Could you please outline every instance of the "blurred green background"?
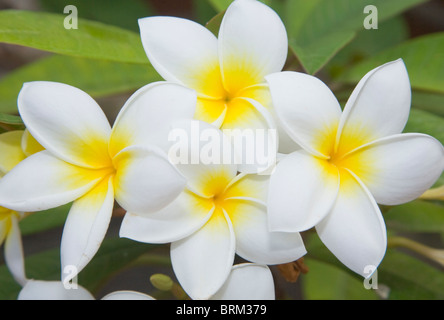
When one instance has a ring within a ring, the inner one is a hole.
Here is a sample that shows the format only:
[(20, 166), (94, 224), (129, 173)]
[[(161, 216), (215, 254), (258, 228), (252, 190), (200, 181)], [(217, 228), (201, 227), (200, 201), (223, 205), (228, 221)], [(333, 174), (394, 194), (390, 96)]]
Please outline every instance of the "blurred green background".
[[(111, 122), (127, 98), (142, 85), (161, 79), (150, 65), (142, 49), (138, 33), (137, 19), (153, 15), (168, 15), (188, 18), (205, 25), (211, 20), (209, 28), (216, 31), (223, 11), (231, 1), (224, 0), (0, 0), (0, 131), (23, 128), (16, 111), (16, 98), (23, 82), (35, 80), (59, 81), (76, 86), (93, 96), (103, 108)], [(412, 112), (406, 131), (429, 133), (444, 143), (444, 0), (263, 0), (279, 13), (287, 28), (290, 47), (286, 69), (314, 74), (328, 84), (341, 102), (345, 102), (354, 86), (366, 72), (388, 61), (403, 58), (409, 71), (413, 92)], [(312, 230), (304, 233), (308, 254), (296, 264), (272, 267), (278, 299), (444, 299), (444, 203), (442, 199), (432, 200), (417, 200), (401, 206), (382, 208), (389, 233), (389, 248), (378, 272), (378, 290), (365, 290), (362, 279), (346, 270), (322, 244)], [(79, 283), (87, 287), (99, 298), (114, 290), (135, 290), (152, 294), (160, 299), (179, 299), (184, 297), (180, 291), (159, 291), (149, 281), (151, 274), (162, 273), (173, 277), (167, 245), (148, 245), (118, 238), (118, 229), (123, 213), (117, 206), (107, 239), (98, 254), (79, 277)], [(28, 217), (21, 222), (28, 276), (38, 279), (56, 280), (60, 278), (59, 246), (63, 223), (68, 209), (68, 205)], [(0, 299), (15, 299), (20, 288), (11, 277), (0, 257)], [(64, 7), (69, 4), (77, 7), (80, 20), (78, 30), (63, 29)], [(363, 26), (365, 15), (362, 8), (373, 3), (378, 9), (378, 29), (366, 30)], [(428, 248), (438, 249), (427, 256)], [(444, 185), (442, 177), (435, 186)]]

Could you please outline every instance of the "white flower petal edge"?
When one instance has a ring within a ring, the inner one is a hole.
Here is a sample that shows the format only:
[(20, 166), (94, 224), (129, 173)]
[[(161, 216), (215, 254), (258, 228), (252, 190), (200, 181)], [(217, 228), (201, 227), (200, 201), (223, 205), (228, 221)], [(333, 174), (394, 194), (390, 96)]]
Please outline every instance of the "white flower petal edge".
[(341, 186), (336, 202), (328, 216), (318, 224), (316, 226), (316, 230), (321, 240), (326, 246), (342, 263), (353, 271), (365, 277), (369, 276), (367, 267), (378, 267), (386, 252), (387, 242), (386, 227), (381, 213), (378, 206), (372, 196), (367, 189), (355, 175), (350, 173), (347, 175), (341, 175)]
[(171, 244), (171, 259), (174, 272), (182, 287), (193, 300), (207, 300), (219, 290), (227, 278), (231, 270), (233, 264), (235, 253), (235, 241), (234, 234), (230, 220), (225, 213), (221, 214), (217, 216), (213, 216), (205, 226), (185, 239), (177, 241)]
[(95, 300), (95, 299), (90, 292), (81, 286), (79, 286), (75, 289), (67, 290), (61, 281), (49, 281), (33, 280), (29, 280), (20, 292), (18, 296), (18, 300)]
[(444, 170), (444, 148), (440, 142), (434, 138), (425, 134), (407, 133), (390, 136), (374, 141), (364, 146), (350, 154), (350, 161), (355, 161), (358, 159), (366, 159), (367, 165), (360, 168), (359, 172), (355, 172), (363, 182), (375, 199), (377, 203), (385, 205), (396, 205), (412, 201), (420, 196), (433, 185)]
[(411, 102), (411, 89), (407, 70), (401, 58), (397, 60), (387, 63), (372, 70), (363, 77), (354, 90), (346, 104), (337, 133), (337, 142), (342, 135), (351, 135), (358, 130), (367, 140), (360, 143), (365, 143), (390, 135), (401, 133), (407, 122), (409, 114)]
[(100, 300), (151, 300), (155, 300), (152, 296), (142, 293), (134, 291), (127, 290), (124, 290), (120, 291), (116, 291), (106, 295)]
[(102, 176), (92, 173), (93, 171), (69, 164), (53, 156), (53, 155), (46, 150), (35, 154), (27, 158), (22, 161), (0, 180), (0, 205), (14, 210), (27, 212), (44, 210), (62, 205), (71, 202), (84, 194), (96, 185), (100, 180)]
[(195, 91), (174, 83), (160, 81), (146, 85), (135, 92), (126, 102), (119, 113), (114, 123), (110, 139), (110, 155), (114, 156), (126, 147), (136, 145), (154, 145), (161, 148), (166, 152), (169, 146), (168, 139), (168, 135), (173, 126), (172, 122), (187, 119), (193, 119), (196, 107), (196, 103), (197, 99)]
[(339, 189), (339, 172), (323, 165), (319, 159), (313, 157), (303, 150), (300, 150), (290, 154), (281, 159), (270, 178), (270, 184), (268, 200), (269, 207), (268, 212), (268, 224), (271, 231), (290, 232), (296, 232), (306, 230), (320, 222), (328, 213), (332, 207), (336, 199)]
[(100, 168), (104, 152), (107, 152), (109, 135), (111, 131), (110, 125), (100, 106), (87, 94), (79, 89), (65, 84), (45, 81), (38, 81), (24, 84), (18, 96), (18, 106), (19, 112), (27, 128), (34, 138), (38, 140), (43, 146), (53, 154), (69, 163), (82, 166), (86, 168)]
[[(132, 239), (136, 241), (147, 243), (167, 243), (176, 241), (187, 237), (200, 228), (206, 223), (213, 213), (215, 208), (214, 206), (207, 212), (207, 208), (198, 206), (193, 204), (194, 197), (188, 192), (184, 192), (169, 205), (155, 213), (145, 214), (136, 214), (129, 212), (126, 213), (121, 225), (119, 233), (120, 236)], [(189, 211), (190, 206), (196, 209), (191, 215)]]
[(323, 158), (327, 158), (328, 154), (319, 138), (322, 135), (334, 135), (341, 116), (341, 110), (340, 105), (336, 98), (331, 91), (323, 82), (316, 78), (306, 74), (294, 72), (282, 72), (266, 76), (266, 79), (271, 89), (271, 95), (277, 115), (284, 129), (293, 140), (311, 154)]
[(25, 275), (24, 257), (21, 234), (17, 219), (14, 215), (11, 219), (11, 223), (12, 225), (9, 233), (6, 238), (5, 243), (5, 261), (7, 266), (17, 283), (23, 286), (27, 282), (26, 273)]
[(64, 227), (61, 244), (61, 255), (62, 271), (67, 267), (74, 267), (77, 272), (71, 272), (65, 277), (62, 276), (62, 282), (67, 283), (82, 270), (97, 252), (106, 234), (111, 218), (114, 201), (114, 193), (112, 181), (113, 177), (104, 180), (92, 190), (74, 202), (70, 210)]
[(211, 297), (211, 300), (275, 300), (275, 290), (273, 276), (268, 266), (259, 264), (249, 263), (244, 263), (233, 266), (232, 270), (228, 278), (220, 290), (216, 294)]
[(240, 200), (230, 200), (230, 205), (235, 207), (230, 214), (233, 221), (233, 226), (236, 239), (236, 253), (241, 257), (249, 261), (253, 261), (257, 263), (272, 265), (291, 262), (298, 259), (306, 254), (306, 250), (300, 234), (298, 233), (270, 232), (267, 226), (267, 213), (266, 206), (252, 201), (238, 199)]
[(138, 19), (142, 43), (149, 60), (153, 66), (165, 80), (179, 83), (191, 88), (195, 88), (202, 95), (210, 95), (212, 92), (205, 92), (205, 87), (199, 88), (199, 74), (208, 70), (219, 70), (218, 51), (218, 45), (217, 38), (207, 29), (201, 25), (192, 21), (186, 19), (171, 17), (147, 17), (149, 18)]
[(186, 184), (186, 181), (182, 174), (171, 164), (165, 152), (159, 148), (153, 145), (151, 146), (133, 146), (125, 148), (114, 157), (113, 161), (114, 165), (117, 169), (114, 179), (115, 189), (115, 198), (118, 203), (128, 211), (135, 213), (148, 212), (154, 212), (164, 207), (173, 201), (182, 191)]
[(250, 78), (255, 78), (263, 83), (265, 75), (275, 72), (281, 71), (286, 61), (288, 50), (288, 42), (285, 27), (279, 16), (272, 9), (260, 2), (255, 0), (238, 0), (233, 2), (228, 8), (224, 16), (221, 24), (218, 38), (219, 40), (219, 56), (225, 88), (229, 91), (236, 90), (236, 80), (238, 70), (249, 71), (255, 72), (249, 75)]

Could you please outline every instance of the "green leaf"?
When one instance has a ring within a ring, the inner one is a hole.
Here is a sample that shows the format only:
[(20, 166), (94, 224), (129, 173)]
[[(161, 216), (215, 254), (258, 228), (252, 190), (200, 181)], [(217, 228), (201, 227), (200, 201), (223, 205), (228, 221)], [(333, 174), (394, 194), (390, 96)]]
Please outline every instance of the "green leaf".
[(411, 132), (424, 133), (432, 136), (437, 139), (444, 144), (444, 118), (433, 114), (423, 110), (411, 109), (409, 118), (406, 126), (403, 132)]
[(389, 299), (396, 300), (442, 300), (444, 297), (444, 273), (441, 271), (409, 255), (393, 249), (389, 249), (383, 261), (378, 269), (378, 283), (388, 286), (389, 292)]
[(378, 298), (378, 297), (374, 290), (369, 290), (364, 287), (363, 282), (342, 269), (326, 263), (310, 259), (303, 259), (309, 270), (309, 272), (301, 277), (304, 298), (311, 300), (373, 300)]
[(378, 53), (397, 44), (401, 43), (408, 39), (409, 34), (408, 30), (408, 26), (405, 20), (402, 16), (397, 16), (381, 23), (380, 23), (377, 30), (363, 30), (357, 33), (357, 35), (353, 41), (332, 58), (326, 67), (327, 67), (331, 76), (335, 78), (339, 75), (358, 63), (373, 56)]
[(15, 125), (23, 125), (23, 122), (20, 116), (18, 116), (6, 114), (1, 113), (0, 116), (0, 123)]
[(433, 232), (444, 233), (444, 208), (441, 204), (426, 201), (416, 200), (411, 202), (390, 208), (384, 215), (384, 218), (388, 227), (395, 230), (406, 232)]
[(369, 71), (387, 62), (402, 58), (406, 65), (409, 75), (412, 88), (439, 93), (444, 93), (444, 60), (441, 53), (444, 52), (444, 31), (415, 38), (384, 51), (371, 58), (360, 63), (351, 69), (337, 80), (348, 83), (356, 83)]
[(434, 93), (416, 90), (412, 91), (412, 107), (426, 111), (442, 117), (444, 117), (444, 94)]
[(151, 82), (161, 80), (160, 76), (157, 73), (150, 65), (145, 65), (89, 59), (59, 55), (54, 55), (44, 58), (13, 71), (5, 76), (0, 81), (0, 111), (6, 113), (17, 113), (17, 96), (24, 82), (35, 81), (52, 81), (64, 83), (74, 86), (86, 92), (96, 98), (108, 95), (130, 91), (137, 89)]
[(107, 25), (102, 23), (79, 19), (78, 25), (78, 29), (65, 29), (64, 24), (65, 15), (49, 13), (14, 10), (2, 10), (0, 13), (0, 42), (21, 45), (34, 48), (45, 51), (80, 57), (100, 59), (115, 61), (145, 64), (149, 64), (148, 60), (142, 46), (139, 34), (134, 32), (110, 25)]
[(71, 204), (67, 204), (56, 208), (50, 209), (44, 211), (36, 212), (30, 214), (20, 221), (20, 228), (22, 235), (28, 235), (33, 234), (51, 229), (57, 227), (63, 226), (66, 220)]
[[(317, 0), (315, 1), (287, 1), (288, 6), (284, 13), (283, 19), (286, 25), (289, 38), (289, 43), (291, 47), (308, 73), (313, 74), (320, 70), (333, 56), (354, 39), (358, 31), (365, 30), (363, 24), (365, 18), (364, 9), (367, 5), (374, 5), (378, 10), (378, 21), (382, 22), (401, 13), (409, 8), (426, 1), (424, 0), (372, 0)], [(366, 32), (379, 32), (373, 29)]]
[(137, 19), (153, 15), (153, 11), (149, 4), (149, 2), (140, 0), (127, 0), (123, 1), (119, 0), (47, 0), (40, 0), (41, 5), (45, 11), (50, 11), (56, 13), (63, 13), (66, 5), (74, 5), (78, 10), (78, 15), (84, 19), (92, 20), (101, 22), (132, 30), (138, 32), (139, 30)]

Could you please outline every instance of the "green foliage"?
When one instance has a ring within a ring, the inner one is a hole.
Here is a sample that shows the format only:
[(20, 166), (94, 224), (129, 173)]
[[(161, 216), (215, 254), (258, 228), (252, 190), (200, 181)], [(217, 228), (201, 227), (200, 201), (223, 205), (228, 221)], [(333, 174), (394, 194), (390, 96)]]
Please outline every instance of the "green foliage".
[[(411, 39), (403, 12), (427, 1), (418, 0), (265, 0), (263, 2), (276, 10), (287, 28), (291, 55), (288, 59), (297, 58), (297, 69), (323, 77), (341, 101), (348, 98), (350, 92), (365, 73), (382, 64), (402, 57), (407, 67), (413, 89), (412, 108), (405, 132), (429, 133), (444, 144), (444, 31)], [(17, 96), (24, 82), (42, 80), (62, 82), (78, 87), (95, 98), (102, 98), (117, 94), (132, 92), (147, 84), (161, 79), (150, 64), (142, 47), (136, 19), (156, 14), (146, 1), (84, 0), (61, 1), (57, 0), (41, 0), (43, 11), (0, 10), (0, 42), (24, 46), (52, 53), (15, 70), (0, 78), (0, 125), (1, 129), (23, 125), (17, 113)], [(309, 299), (444, 299), (444, 274), (441, 267), (426, 258), (415, 256), (410, 250), (389, 247), (382, 264), (378, 269), (378, 281), (382, 286), (380, 292), (363, 288), (363, 279), (347, 270), (327, 249), (313, 232), (309, 231), (303, 236), (308, 250), (306, 262), (310, 272), (300, 277), (304, 298)], [(103, 243), (99, 252), (79, 276), (79, 283), (95, 293), (112, 276), (130, 266), (142, 256), (158, 248), (123, 239), (110, 239)], [(444, 201), (416, 200), (406, 204), (384, 208), (384, 216), (390, 237), (402, 234), (425, 235), (444, 235)], [(27, 277), (43, 280), (60, 280), (60, 249), (55, 248), (26, 257)], [(66, 206), (32, 214), (21, 221), (20, 226), (23, 236), (34, 235), (63, 225), (70, 205)], [(226, 9), (232, 0), (193, 0), (194, 15), (197, 21), (206, 25), (216, 35)], [(15, 299), (20, 289), (4, 264), (0, 266), (0, 299)], [(69, 31), (63, 27), (64, 18), (63, 9), (66, 4), (76, 5), (79, 10), (79, 29)], [(368, 3), (378, 8), (379, 25), (377, 30), (364, 30), (363, 21), (366, 16), (363, 10)], [(444, 184), (442, 177), (436, 185)], [(441, 241), (435, 245), (443, 247)]]

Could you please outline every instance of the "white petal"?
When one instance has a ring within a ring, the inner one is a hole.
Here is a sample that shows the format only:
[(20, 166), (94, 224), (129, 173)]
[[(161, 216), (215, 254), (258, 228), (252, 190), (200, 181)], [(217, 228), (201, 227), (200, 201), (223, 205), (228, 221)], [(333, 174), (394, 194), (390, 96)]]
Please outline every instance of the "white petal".
[(164, 207), (176, 198), (182, 191), (185, 186), (186, 182), (184, 178), (181, 174), (169, 161), (165, 153), (160, 149), (153, 146), (133, 146), (122, 150), (113, 160), (116, 170), (116, 174), (114, 180), (116, 201), (126, 210), (135, 213), (141, 213), (154, 212)]
[(168, 146), (168, 134), (171, 129), (172, 122), (181, 119), (192, 119), (195, 113), (197, 97), (194, 91), (177, 84), (162, 82), (156, 82), (143, 87), (134, 93), (127, 101), (118, 115), (114, 124), (110, 140), (110, 154), (113, 156), (126, 147), (139, 144), (145, 145), (152, 144), (165, 148)]
[(271, 9), (259, 1), (251, 0), (244, 1), (234, 1), (227, 10), (223, 18), (219, 33), (219, 52), (224, 84), (226, 89), (232, 94), (236, 94), (240, 90), (248, 86), (264, 82), (264, 77), (268, 74), (281, 71), (286, 61), (288, 50), (288, 43), (286, 31), (283, 23), (277, 14)]
[(115, 291), (103, 297), (101, 300), (155, 300), (152, 296), (138, 292), (134, 291)]
[(217, 212), (207, 223), (204, 227), (189, 237), (171, 244), (171, 258), (173, 269), (178, 280), (182, 287), (192, 299), (197, 300), (208, 299), (213, 295), (222, 287), (230, 272), (233, 264), (235, 253), (235, 240), (231, 224), (227, 218), (221, 212)]
[(385, 254), (387, 245), (386, 228), (380, 210), (372, 196), (361, 182), (356, 177), (344, 170), (341, 174), (341, 185), (337, 200), (329, 215), (316, 226), (317, 231), (321, 240), (332, 253), (347, 267), (353, 271), (365, 277), (368, 276), (367, 268), (372, 267), (378, 267)]
[(315, 77), (306, 74), (295, 72), (282, 72), (269, 75), (266, 78), (269, 85), (274, 107), (277, 115), (284, 129), (293, 140), (307, 151), (317, 156), (325, 158), (329, 157), (334, 144), (336, 135), (336, 131), (341, 115), (341, 109), (339, 103), (334, 95), (328, 87), (320, 80)]
[(224, 206), (230, 216), (233, 226), (236, 238), (236, 253), (240, 256), (248, 261), (265, 264), (280, 264), (294, 261), (307, 254), (301, 237), (299, 233), (282, 232), (271, 232), (268, 230), (266, 206), (247, 200), (227, 200)]
[[(404, 62), (400, 59), (393, 62), (387, 63), (367, 73), (358, 84), (353, 92), (344, 108), (344, 112), (339, 126), (337, 140), (352, 137), (359, 137), (356, 143), (363, 144), (389, 135), (401, 133), (407, 121), (410, 109), (411, 99), (411, 89), (408, 75)], [(350, 151), (351, 149), (358, 146), (346, 146)]]
[(35, 82), (25, 83), (18, 97), (18, 108), (21, 116), (27, 128), (35, 139), (48, 150), (67, 162), (89, 168), (100, 168), (109, 163), (108, 148), (108, 141), (111, 130), (108, 120), (100, 107), (89, 95), (77, 88), (64, 84), (52, 82), (39, 81)]
[(339, 186), (339, 174), (337, 169), (333, 166), (329, 165), (326, 160), (316, 158), (302, 150), (288, 155), (279, 161), (270, 179), (268, 202), (268, 217), (270, 230), (285, 232), (295, 232), (309, 229), (314, 226), (323, 218), (327, 215), (333, 205), (337, 195)]
[(25, 273), (24, 258), (21, 234), (16, 216), (11, 216), (11, 228), (6, 238), (5, 245), (5, 261), (8, 268), (16, 281), (22, 286), (26, 283), (27, 279)]
[(0, 202), (2, 206), (18, 211), (38, 211), (59, 206), (71, 202), (84, 194), (94, 186), (104, 176), (102, 170), (93, 170), (85, 169), (69, 164), (54, 157), (47, 151), (42, 151), (27, 158), (21, 162), (12, 170), (0, 180)]
[(219, 186), (212, 187), (209, 181), (218, 177), (220, 181), (220, 186), (228, 184), (236, 175), (238, 170), (236, 154), (233, 150), (232, 145), (227, 136), (223, 134), (221, 130), (205, 122), (196, 120), (192, 121), (186, 121), (176, 122), (174, 131), (170, 134), (171, 146), (168, 154), (170, 159), (187, 180), (187, 187), (195, 193), (205, 197), (212, 197), (218, 190)]
[(274, 120), (270, 112), (258, 102), (250, 98), (238, 98), (232, 100), (228, 108), (222, 127), (223, 132), (230, 140), (238, 156), (239, 165), (238, 170), (245, 173), (256, 173), (263, 174), (275, 165), (278, 146), (278, 134)]
[(188, 236), (202, 227), (208, 220), (214, 212), (214, 206), (211, 200), (207, 199), (201, 198), (186, 190), (179, 195), (172, 203), (157, 212), (143, 215), (139, 215), (128, 212), (123, 219), (120, 229), (120, 236), (146, 243), (167, 243), (176, 241)]
[(61, 244), (61, 256), (62, 270), (63, 274), (68, 270), (67, 274), (62, 276), (64, 283), (72, 279), (84, 268), (97, 252), (107, 232), (112, 213), (114, 202), (114, 196), (112, 184), (113, 176), (104, 179), (98, 185), (82, 197), (74, 202), (69, 212), (63, 232)]
[(233, 266), (231, 273), (224, 285), (210, 300), (275, 300), (275, 290), (273, 277), (269, 268), (265, 265), (249, 263), (244, 263)]
[(444, 170), (444, 149), (441, 143), (432, 137), (424, 134), (405, 133), (391, 136), (377, 140), (354, 152), (344, 161), (351, 164), (349, 169), (353, 171), (364, 183), (379, 204), (396, 205), (414, 200), (420, 196), (436, 182)]
[(18, 300), (95, 300), (91, 293), (84, 288), (78, 285), (77, 288), (68, 289), (64, 287), (63, 283), (59, 281), (45, 281), (29, 280), (19, 293)]
[[(195, 90), (202, 95), (212, 97), (220, 97), (222, 88), (221, 78), (218, 57), (218, 45), (216, 37), (206, 28), (192, 21), (180, 18), (172, 17), (149, 17), (147, 18), (139, 19), (139, 24), (142, 43), (149, 60), (158, 73), (166, 80), (182, 84)], [(210, 79), (211, 86), (206, 83)]]

